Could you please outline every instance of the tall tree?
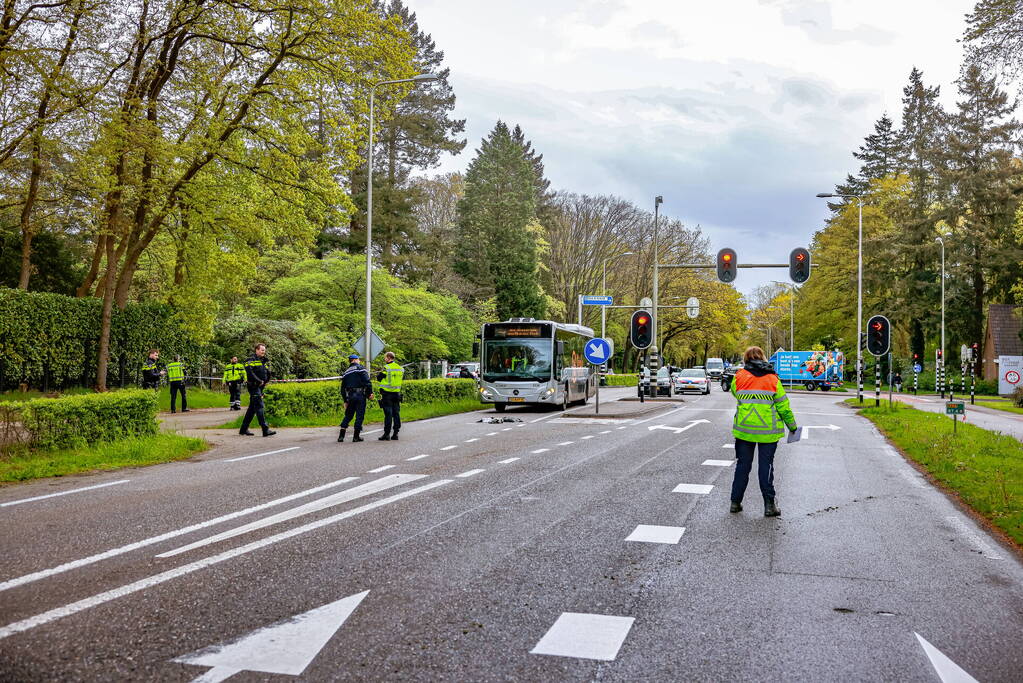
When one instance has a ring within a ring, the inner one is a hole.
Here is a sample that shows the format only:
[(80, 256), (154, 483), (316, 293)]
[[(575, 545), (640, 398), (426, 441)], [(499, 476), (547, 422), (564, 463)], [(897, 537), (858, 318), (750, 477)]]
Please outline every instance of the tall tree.
[(980, 0), (975, 6), (973, 12), (967, 15), (967, 27), (964, 33), (964, 40), (967, 45), (967, 60), (980, 66), (993, 75), (1003, 74), (1011, 79), (1018, 78), (1023, 72), (1023, 0)]
[[(869, 190), (870, 182), (898, 172), (900, 159), (900, 137), (892, 119), (886, 113), (874, 123), (874, 133), (867, 136), (857, 152), (853, 152), (853, 156), (862, 163), (859, 172), (856, 176), (848, 175), (845, 183), (836, 187), (836, 193), (846, 195), (863, 195)], [(838, 204), (831, 208), (837, 208)]]
[(466, 173), (465, 195), (459, 203), (459, 236), (455, 269), (476, 288), (475, 300), (495, 298), (497, 315), (501, 318), (520, 317), (544, 317), (546, 310), (546, 301), (540, 284), (535, 231), (536, 189), (534, 169), (506, 124), (499, 120), (493, 130), (482, 142)]

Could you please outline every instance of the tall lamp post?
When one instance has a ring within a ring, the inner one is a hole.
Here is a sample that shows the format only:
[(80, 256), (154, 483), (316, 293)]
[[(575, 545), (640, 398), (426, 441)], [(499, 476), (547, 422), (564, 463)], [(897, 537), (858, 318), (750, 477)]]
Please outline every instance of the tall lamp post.
[(654, 262), (653, 267), (653, 288), (652, 297), (653, 301), (652, 322), (652, 338), (656, 345), (658, 338), (658, 291), (659, 285), (658, 270), (659, 254), (658, 231), (659, 205), (663, 202), (663, 197), (659, 195), (655, 197), (655, 213), (654, 224), (653, 247)]
[(857, 201), (859, 213), (858, 228), (858, 256), (857, 279), (857, 333), (856, 337), (857, 379), (857, 395), (859, 403), (863, 403), (863, 384), (861, 351), (862, 341), (862, 278), (863, 256), (863, 196), (850, 194), (818, 193), (817, 198), (834, 198), (853, 199)]
[(780, 281), (772, 281), (776, 284), (790, 287), (790, 351), (795, 351), (794, 336), (794, 301), (796, 293), (796, 289), (794, 284)]
[(945, 244), (942, 236), (938, 236), (934, 240), (941, 244), (941, 342), (940, 346), (941, 350), (941, 370), (942, 380), (941, 393), (943, 397), (945, 385), (944, 378), (945, 354)]
[[(606, 296), (606, 266), (609, 261), (628, 256), (634, 255), (634, 252), (624, 252), (624, 253), (604, 259), (602, 263), (602, 296)], [(601, 306), (601, 338), (606, 338), (605, 330), (606, 324), (606, 306)]]
[(373, 176), (374, 154), (374, 111), (375, 89), (380, 86), (407, 83), (421, 84), (438, 80), (439, 76), (427, 72), (410, 78), (380, 81), (373, 84), (370, 89), (368, 164), (367, 210), (366, 267), (365, 335), (364, 362), (368, 365), (371, 360), (371, 348), (372, 330), (371, 326), (372, 284), (372, 241), (373, 209)]

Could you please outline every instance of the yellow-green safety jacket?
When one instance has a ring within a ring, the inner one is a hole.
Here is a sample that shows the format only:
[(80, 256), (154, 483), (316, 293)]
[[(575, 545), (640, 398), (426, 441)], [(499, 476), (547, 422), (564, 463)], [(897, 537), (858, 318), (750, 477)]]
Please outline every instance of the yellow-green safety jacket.
[(166, 365), (167, 375), (169, 381), (184, 381), (184, 364), (181, 362), (171, 362)]
[(379, 387), (382, 392), (400, 392), (402, 387), (404, 371), (402, 366), (393, 361), (385, 365), (383, 371), (384, 377), (380, 383)]
[(797, 429), (795, 417), (789, 406), (789, 401), (779, 378), (774, 372), (758, 375), (743, 369), (737, 372), (731, 383), (730, 391), (737, 401), (737, 406), (733, 421), (732, 433), (736, 438), (751, 442), (766, 443), (779, 441), (785, 433), (785, 427), (791, 430)]
[(238, 362), (240, 363), (229, 363), (225, 365), (223, 376), (223, 382), (227, 383), (233, 381), (240, 381), (246, 379), (245, 364)]

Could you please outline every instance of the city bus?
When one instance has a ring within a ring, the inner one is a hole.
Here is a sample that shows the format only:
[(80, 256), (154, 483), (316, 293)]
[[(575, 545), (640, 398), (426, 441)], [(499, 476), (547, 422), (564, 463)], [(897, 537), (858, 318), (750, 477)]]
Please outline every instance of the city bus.
[(484, 324), (474, 347), (474, 354), (480, 361), (479, 396), (482, 403), (491, 404), (501, 413), (510, 405), (546, 405), (566, 409), (570, 403), (585, 403), (596, 391), (597, 375), (583, 357), (584, 346), (593, 336), (593, 330), (583, 326), (529, 318), (515, 318), (507, 321)]

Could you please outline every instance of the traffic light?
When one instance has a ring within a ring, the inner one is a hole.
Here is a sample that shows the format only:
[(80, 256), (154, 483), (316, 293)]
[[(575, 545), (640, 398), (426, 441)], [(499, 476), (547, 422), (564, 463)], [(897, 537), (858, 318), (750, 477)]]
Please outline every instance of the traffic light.
[(979, 343), (971, 343), (971, 350), (970, 361), (977, 361), (979, 358)]
[(630, 333), (630, 339), (634, 347), (638, 349), (647, 349), (652, 343), (652, 319), (650, 313), (645, 310), (639, 310), (633, 313), (631, 324)]
[(716, 264), (717, 268), (717, 276), (721, 282), (729, 283), (735, 281), (737, 265), (736, 253), (733, 249), (725, 248), (718, 251)]
[(888, 352), (890, 345), (890, 322), (886, 317), (879, 315), (875, 315), (869, 319), (867, 327), (867, 348), (870, 353), (875, 356), (883, 356)]
[(810, 276), (811, 266), (811, 261), (810, 252), (804, 248), (800, 247), (792, 250), (789, 259), (789, 271), (790, 279), (795, 283), (800, 284), (806, 282)]

